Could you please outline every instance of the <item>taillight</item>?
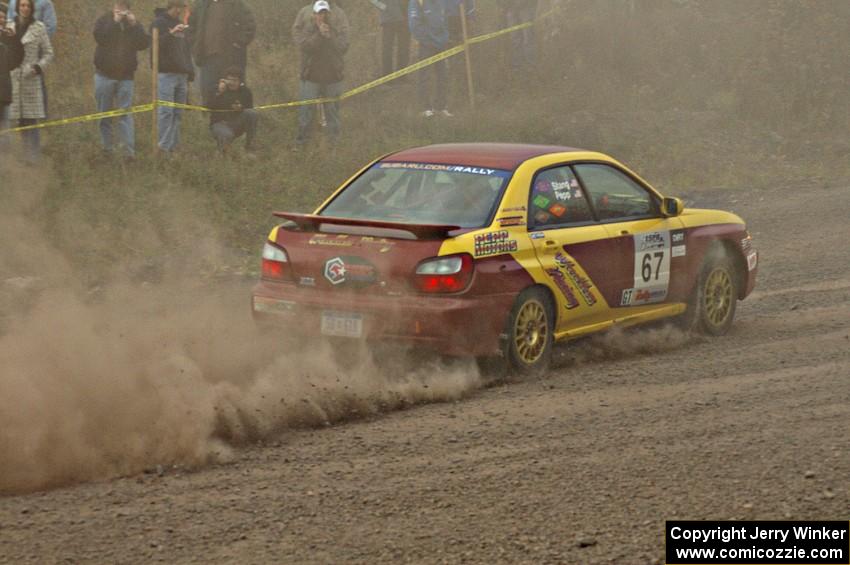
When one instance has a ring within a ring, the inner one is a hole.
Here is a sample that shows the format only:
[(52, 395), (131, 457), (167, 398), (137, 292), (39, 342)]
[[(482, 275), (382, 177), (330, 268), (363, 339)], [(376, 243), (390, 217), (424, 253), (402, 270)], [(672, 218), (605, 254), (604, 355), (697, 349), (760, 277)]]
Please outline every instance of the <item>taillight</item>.
[(267, 242), (263, 248), (262, 257), (262, 277), (266, 279), (279, 280), (286, 280), (291, 278), (291, 272), (290, 265), (287, 253), (281, 248)]
[(426, 293), (455, 293), (463, 291), (469, 286), (474, 274), (474, 263), (472, 257), (468, 254), (461, 254), (451, 256), (428, 259), (419, 264), (415, 273), (415, 284), (419, 291)]

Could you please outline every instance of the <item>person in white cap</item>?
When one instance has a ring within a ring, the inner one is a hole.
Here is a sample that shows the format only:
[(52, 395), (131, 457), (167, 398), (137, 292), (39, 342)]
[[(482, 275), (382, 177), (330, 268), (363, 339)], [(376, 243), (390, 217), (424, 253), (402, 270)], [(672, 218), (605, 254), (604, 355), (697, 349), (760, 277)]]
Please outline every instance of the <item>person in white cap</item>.
[[(293, 27), (293, 37), (301, 52), (301, 81), (300, 96), (302, 100), (321, 98), (334, 98), (341, 95), (344, 75), (344, 56), (349, 47), (349, 25), (347, 17), (340, 7), (330, 5), (327, 0), (318, 0), (305, 7), (299, 12)], [(308, 142), (314, 115), (314, 105), (306, 105), (299, 108), (299, 124), (296, 140), (296, 150)], [(334, 142), (340, 133), (339, 105), (338, 101), (324, 104), (328, 132)]]

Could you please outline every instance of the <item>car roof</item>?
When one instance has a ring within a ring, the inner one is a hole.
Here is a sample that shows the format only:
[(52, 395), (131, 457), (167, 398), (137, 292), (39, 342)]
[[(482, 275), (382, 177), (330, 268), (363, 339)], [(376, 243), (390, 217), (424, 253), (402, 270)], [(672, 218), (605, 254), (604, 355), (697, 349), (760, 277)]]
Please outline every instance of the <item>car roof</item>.
[(482, 167), (513, 171), (524, 162), (532, 158), (555, 153), (581, 152), (585, 150), (565, 146), (499, 143), (457, 143), (432, 145), (404, 150), (390, 155), (381, 160), (385, 162), (400, 162), (425, 163)]

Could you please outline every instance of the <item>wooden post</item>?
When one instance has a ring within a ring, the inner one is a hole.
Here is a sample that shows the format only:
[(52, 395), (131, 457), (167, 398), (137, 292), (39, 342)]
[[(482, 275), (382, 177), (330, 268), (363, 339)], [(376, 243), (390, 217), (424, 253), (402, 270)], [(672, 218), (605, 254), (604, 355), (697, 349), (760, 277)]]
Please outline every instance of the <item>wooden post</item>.
[(155, 159), (158, 155), (158, 98), (159, 43), (159, 31), (155, 26), (152, 30), (152, 42), (151, 46), (152, 52), (152, 78), (151, 82), (152, 92), (152, 127), (151, 131), (152, 147), (152, 154)]
[(475, 97), (470, 50), (470, 46), (468, 42), (468, 28), (465, 2), (461, 2), (459, 6), (462, 28), (464, 50), (466, 69), (468, 90), (470, 106), (473, 111), (475, 110)]

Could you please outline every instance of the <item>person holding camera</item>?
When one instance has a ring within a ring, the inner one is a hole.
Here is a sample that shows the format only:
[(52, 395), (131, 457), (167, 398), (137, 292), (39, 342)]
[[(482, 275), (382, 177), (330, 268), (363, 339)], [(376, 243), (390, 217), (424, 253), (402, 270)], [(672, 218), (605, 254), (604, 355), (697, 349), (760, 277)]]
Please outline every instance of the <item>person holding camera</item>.
[[(12, 86), (11, 71), (19, 66), (23, 58), (23, 48), (17, 36), (14, 22), (7, 22), (6, 17), (7, 6), (0, 2), (0, 131), (4, 130), (9, 128), (7, 116), (8, 108), (12, 101)], [(0, 135), (0, 148), (5, 149), (8, 145), (8, 135)]]
[(216, 140), (220, 151), (224, 154), (228, 153), (233, 141), (242, 135), (246, 136), (245, 149), (251, 154), (255, 149), (255, 138), (258, 120), (258, 114), (254, 108), (252, 92), (242, 81), (240, 67), (234, 66), (226, 70), (218, 83), (216, 93), (210, 102), (211, 113), (210, 122), (211, 133)]
[[(191, 52), (186, 36), (187, 25), (183, 23), (187, 8), (187, 0), (169, 0), (166, 8), (157, 8), (151, 30), (157, 29), (159, 40), (158, 100), (186, 104), (188, 97), (188, 83), (194, 80), (194, 66), (192, 61)], [(179, 141), (179, 131), (182, 109), (159, 105), (157, 115), (159, 133), (158, 148), (168, 156), (175, 151)]]
[[(300, 94), (301, 100), (338, 97), (342, 94), (344, 63), (344, 56), (349, 47), (349, 26), (347, 17), (339, 6), (331, 7), (327, 0), (319, 0), (300, 10), (293, 27), (293, 34), (295, 42), (301, 50), (301, 83)], [(299, 108), (299, 125), (295, 149), (303, 147), (308, 140), (313, 119), (314, 105), (304, 105)], [(323, 105), (328, 130), (334, 142), (340, 133), (339, 103), (335, 101)]]
[[(46, 27), (34, 17), (34, 0), (20, 0), (18, 7), (18, 14), (15, 24), (16, 39), (22, 44), (23, 58), (20, 65), (12, 73), (12, 102), (9, 113), (9, 120), (18, 122), (19, 127), (33, 126), (46, 117), (46, 102), (43, 78), (46, 69), (53, 59), (53, 50)], [(36, 128), (22, 132), (27, 160), (34, 163), (41, 155), (40, 130)]]
[(252, 12), (244, 0), (198, 0), (194, 6), (189, 21), (189, 37), (193, 56), (200, 69), (200, 84), (203, 101), (207, 106), (217, 90), (217, 82), (228, 68), (235, 66), (239, 67), (244, 81), (246, 75), (248, 46), (254, 39), (256, 32), (256, 23)]
[[(95, 23), (94, 36), (97, 44), (94, 59), (95, 69), (95, 95), (98, 112), (128, 108), (132, 106), (134, 92), (134, 75), (138, 65), (137, 52), (149, 48), (150, 38), (132, 11), (130, 0), (116, 0), (111, 11), (101, 16)], [(135, 158), (135, 144), (134, 121), (132, 113), (118, 117), (118, 129), (124, 149), (126, 158)], [(104, 152), (110, 156), (113, 151), (112, 127), (114, 118), (105, 118), (100, 120), (99, 126)]]

